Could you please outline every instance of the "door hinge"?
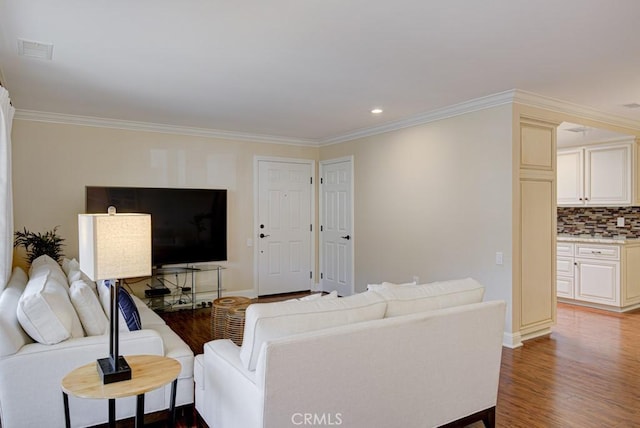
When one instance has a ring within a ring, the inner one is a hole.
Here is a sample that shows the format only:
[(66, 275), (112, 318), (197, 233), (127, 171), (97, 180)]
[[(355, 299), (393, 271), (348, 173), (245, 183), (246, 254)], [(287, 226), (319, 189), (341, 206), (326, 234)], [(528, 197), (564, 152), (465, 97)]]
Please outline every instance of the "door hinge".
[(310, 177), (310, 184), (313, 184), (313, 177)]
[(310, 279), (313, 279), (312, 271), (310, 271)]
[(320, 279), (323, 279), (323, 273), (320, 274)]
[(313, 232), (313, 228), (311, 223), (310, 226), (310, 232)]
[(323, 178), (320, 179), (320, 184), (323, 184)]
[(323, 225), (320, 226), (320, 231), (323, 232)]

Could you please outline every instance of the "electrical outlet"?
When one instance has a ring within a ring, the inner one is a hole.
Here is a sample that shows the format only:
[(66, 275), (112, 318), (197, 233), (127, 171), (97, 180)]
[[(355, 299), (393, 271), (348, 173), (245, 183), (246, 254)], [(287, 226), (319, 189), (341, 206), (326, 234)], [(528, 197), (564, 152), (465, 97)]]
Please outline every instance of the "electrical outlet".
[(623, 217), (618, 217), (617, 220), (617, 227), (624, 227), (625, 225), (625, 218)]
[(503, 265), (503, 253), (501, 252), (496, 252), (495, 257), (495, 261), (496, 265)]

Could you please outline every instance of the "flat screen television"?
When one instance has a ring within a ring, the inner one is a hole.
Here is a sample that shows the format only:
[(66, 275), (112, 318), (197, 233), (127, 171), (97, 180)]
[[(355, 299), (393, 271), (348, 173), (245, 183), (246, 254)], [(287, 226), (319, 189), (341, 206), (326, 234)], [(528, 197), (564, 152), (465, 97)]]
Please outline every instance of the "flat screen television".
[(167, 188), (113, 187), (86, 186), (86, 213), (106, 213), (109, 206), (115, 206), (117, 211), (121, 213), (134, 212), (151, 214), (152, 230), (152, 262), (155, 268), (165, 265), (217, 261), (227, 260), (227, 189), (189, 189)]

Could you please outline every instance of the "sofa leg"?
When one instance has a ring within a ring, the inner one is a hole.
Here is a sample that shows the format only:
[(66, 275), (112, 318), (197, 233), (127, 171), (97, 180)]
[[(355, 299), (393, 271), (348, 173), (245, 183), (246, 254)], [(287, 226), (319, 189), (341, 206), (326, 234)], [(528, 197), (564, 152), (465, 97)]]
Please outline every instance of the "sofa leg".
[(194, 426), (195, 404), (191, 404), (184, 407), (183, 412), (187, 426), (190, 427)]
[(207, 424), (197, 411), (195, 408), (195, 404), (193, 407), (193, 413), (195, 421), (196, 422), (195, 427), (200, 428), (209, 428)]
[(481, 420), (486, 428), (495, 428), (495, 406), (476, 413), (462, 418), (444, 425), (443, 425), (438, 428), (463, 428), (473, 423)]
[(493, 408), (488, 409), (482, 419), (483, 423), (486, 428), (495, 428), (495, 407), (491, 407)]

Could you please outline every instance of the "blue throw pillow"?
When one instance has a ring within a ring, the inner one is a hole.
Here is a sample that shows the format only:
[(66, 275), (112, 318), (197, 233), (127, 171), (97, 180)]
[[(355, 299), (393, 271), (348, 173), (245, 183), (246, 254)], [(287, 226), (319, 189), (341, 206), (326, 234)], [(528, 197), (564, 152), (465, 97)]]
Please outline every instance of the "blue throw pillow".
[(139, 313), (137, 308), (131, 296), (127, 290), (120, 287), (118, 295), (118, 304), (119, 308), (130, 331), (140, 330), (142, 327)]

